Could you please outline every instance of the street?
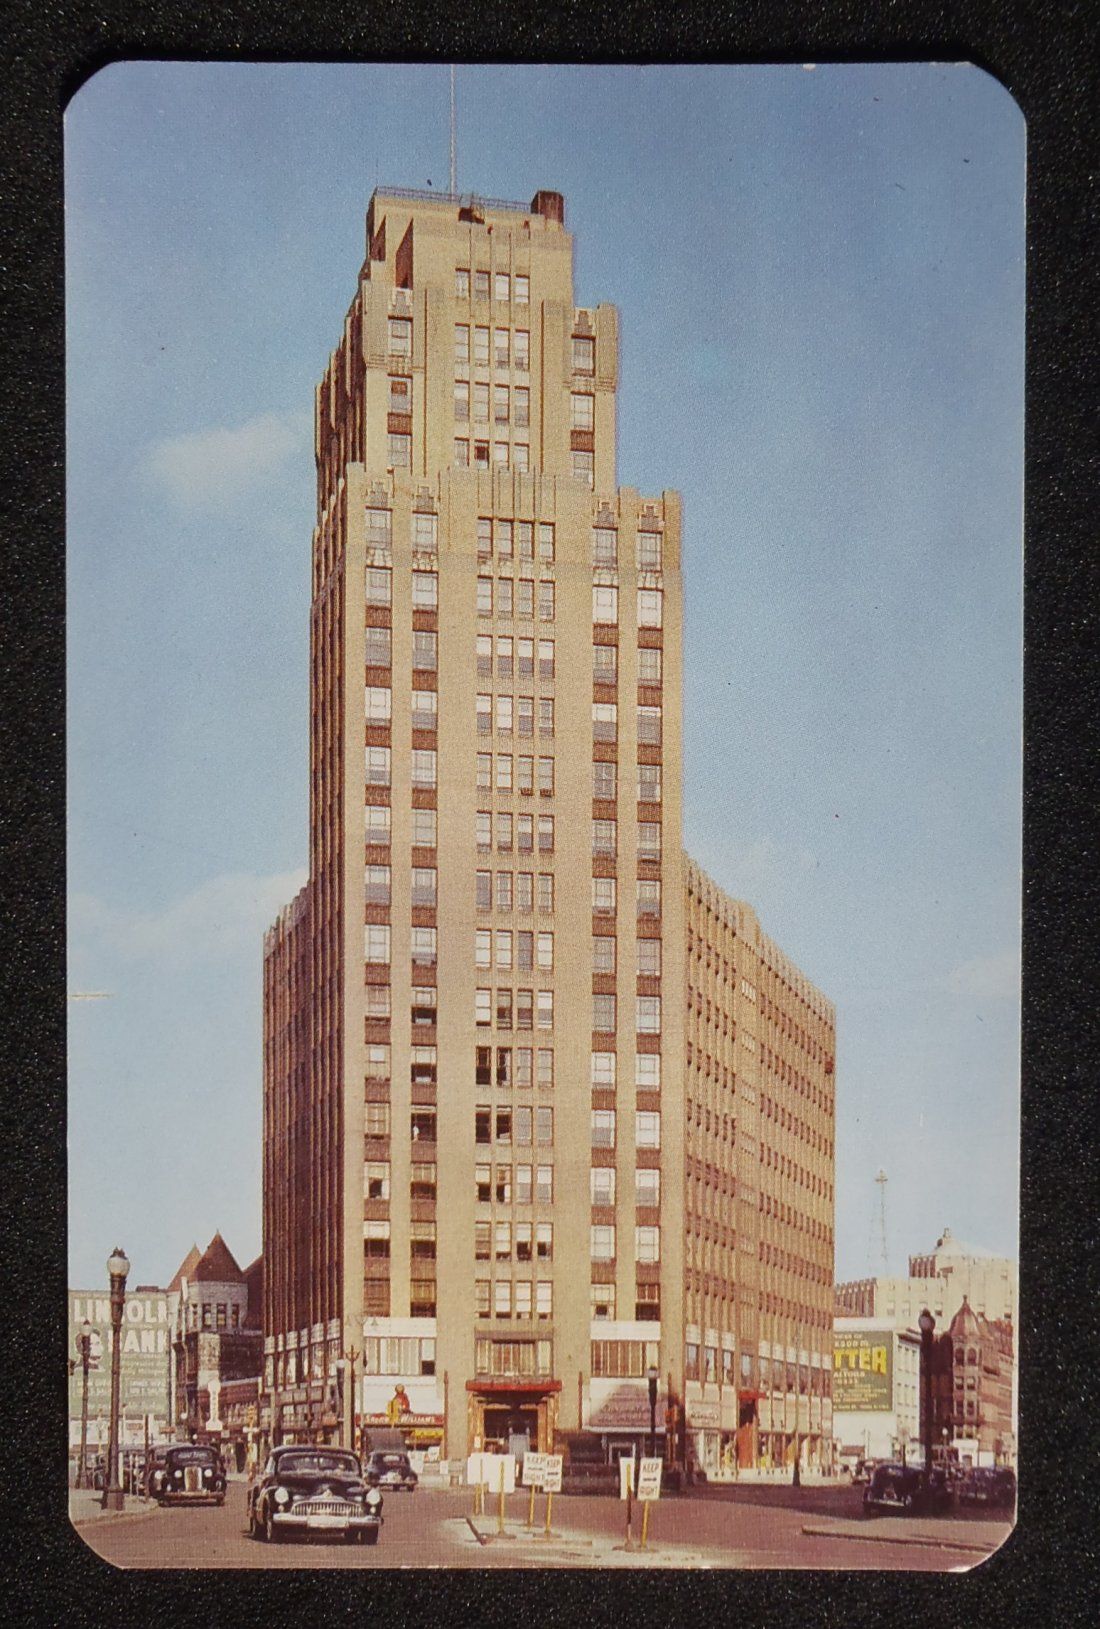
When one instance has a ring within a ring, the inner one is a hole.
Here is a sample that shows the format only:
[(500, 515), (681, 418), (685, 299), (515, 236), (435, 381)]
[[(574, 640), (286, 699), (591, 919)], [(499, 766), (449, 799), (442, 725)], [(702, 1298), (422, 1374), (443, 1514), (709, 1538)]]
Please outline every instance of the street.
[(246, 1485), (232, 1482), (225, 1507), (162, 1508), (133, 1501), (122, 1515), (100, 1516), (87, 1496), (74, 1496), (72, 1508), (78, 1535), (103, 1559), (121, 1568), (621, 1567), (798, 1568), (965, 1571), (996, 1550), (1011, 1531), (1012, 1521), (964, 1512), (936, 1518), (861, 1517), (859, 1488), (714, 1487), (657, 1502), (651, 1510), (647, 1550), (640, 1550), (641, 1514), (635, 1506), (631, 1550), (625, 1549), (625, 1506), (611, 1497), (558, 1496), (552, 1504), (552, 1537), (544, 1537), (545, 1498), (536, 1499), (535, 1531), (526, 1531), (527, 1496), (519, 1491), (508, 1499), (502, 1535), (497, 1504), (490, 1498), (484, 1514), (474, 1517), (473, 1491), (423, 1487), (413, 1494), (388, 1494), (384, 1504), (385, 1525), (376, 1548), (319, 1538), (267, 1545), (246, 1534)]

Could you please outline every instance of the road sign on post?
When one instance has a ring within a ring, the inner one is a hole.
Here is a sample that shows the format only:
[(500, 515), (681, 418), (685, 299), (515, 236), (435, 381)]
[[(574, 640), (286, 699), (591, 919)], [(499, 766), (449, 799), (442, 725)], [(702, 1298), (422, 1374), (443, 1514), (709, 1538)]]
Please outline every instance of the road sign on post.
[(544, 1532), (544, 1537), (549, 1537), (551, 1533), (551, 1515), (553, 1493), (562, 1491), (563, 1455), (543, 1455), (542, 1486), (547, 1496)]
[(641, 1459), (638, 1468), (637, 1497), (643, 1506), (640, 1548), (644, 1549), (648, 1548), (648, 1529), (651, 1504), (660, 1498), (662, 1459), (654, 1457)]
[(633, 1456), (624, 1456), (619, 1460), (620, 1482), (620, 1499), (626, 1502), (626, 1524), (624, 1548), (630, 1552), (634, 1549), (632, 1533), (632, 1518), (635, 1483), (635, 1462)]

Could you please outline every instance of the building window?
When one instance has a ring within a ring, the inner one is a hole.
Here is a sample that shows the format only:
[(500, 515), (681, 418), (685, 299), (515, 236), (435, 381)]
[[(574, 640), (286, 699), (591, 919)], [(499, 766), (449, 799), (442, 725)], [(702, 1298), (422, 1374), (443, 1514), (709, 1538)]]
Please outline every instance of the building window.
[(496, 367), (508, 367), (510, 358), (510, 329), (498, 326), (495, 331), (494, 357)]
[(659, 803), (661, 799), (661, 771), (659, 765), (639, 764), (637, 767), (638, 801), (644, 803)]
[(386, 1162), (366, 1162), (364, 1169), (364, 1197), (369, 1200), (388, 1200), (390, 1196), (390, 1163)]
[(661, 1026), (661, 1003), (659, 997), (649, 996), (637, 996), (636, 1001), (636, 1029), (639, 1034), (659, 1034)]
[(593, 971), (600, 974), (613, 975), (616, 970), (616, 940), (614, 936), (596, 936), (593, 941)]
[(660, 589), (638, 589), (637, 594), (637, 614), (639, 627), (661, 628), (662, 624), (662, 607), (663, 595)]
[[(554, 913), (554, 878), (552, 873), (538, 873), (538, 908), (541, 913)], [(522, 908), (531, 909), (529, 899), (527, 906)]]
[(528, 426), (530, 421), (530, 392), (528, 387), (516, 386), (513, 390), (513, 421), (517, 427), (524, 428)]
[(489, 366), (489, 328), (485, 326), (477, 326), (474, 330), (474, 347), (473, 358), (476, 366)]
[(411, 468), (412, 463), (411, 450), (411, 438), (408, 434), (391, 432), (388, 437), (390, 465), (394, 470)]
[(374, 1138), (383, 1138), (390, 1136), (390, 1104), (383, 1102), (368, 1102), (364, 1106), (364, 1131), (366, 1136)]
[(513, 909), (513, 877), (511, 871), (499, 871), (496, 875), (496, 906), (498, 911), (509, 912)]
[(591, 1056), (591, 1083), (593, 1087), (606, 1088), (614, 1088), (616, 1081), (616, 1054), (612, 1052), (593, 1052)]
[(616, 879), (612, 877), (592, 877), (592, 904), (593, 912), (597, 914), (614, 914), (616, 907)]
[[(378, 627), (368, 626), (365, 630), (365, 662), (368, 667), (389, 667), (391, 663), (391, 631), (389, 627)], [(386, 571), (382, 573), (388, 581), (391, 572)]]
[(595, 742), (614, 743), (617, 739), (617, 705), (613, 703), (592, 703), (592, 714), (593, 738)]
[(592, 794), (594, 798), (604, 801), (615, 801), (617, 790), (617, 765), (613, 762), (595, 761), (592, 767)]
[(640, 1207), (657, 1208), (660, 1202), (660, 1170), (655, 1167), (637, 1167), (635, 1173), (635, 1194), (636, 1204)]
[(511, 792), (513, 784), (513, 760), (511, 754), (500, 753), (496, 755), (496, 788), (498, 792)]
[(659, 919), (661, 911), (661, 885), (659, 880), (640, 879), (637, 884), (637, 918), (655, 917)]
[(453, 444), (453, 463), (456, 468), (469, 467), (469, 440), (462, 438), (455, 438)]
[(413, 690), (411, 694), (412, 712), (411, 719), (413, 729), (434, 730), (437, 724), (437, 693), (432, 691)]
[(391, 600), (392, 571), (388, 568), (368, 566), (366, 570), (365, 585), (366, 604), (374, 606), (390, 606)]
[[(595, 584), (592, 591), (593, 603), (593, 622), (598, 624), (613, 625), (618, 622), (618, 589), (613, 585)], [(605, 647), (597, 646), (593, 648), (597, 650)]]
[(365, 1060), (365, 1079), (368, 1081), (388, 1083), (390, 1076), (391, 1055), (389, 1046), (382, 1044), (370, 1044), (366, 1047)]
[(573, 334), (572, 339), (572, 369), (575, 374), (591, 377), (595, 375), (595, 338)]
[[(540, 1204), (553, 1204), (553, 1165), (540, 1165), (535, 1168), (535, 1203)], [(540, 1237), (546, 1224), (539, 1224)]]
[(539, 1088), (552, 1088), (554, 1084), (554, 1052), (552, 1047), (540, 1047), (537, 1051), (537, 1077)]
[(651, 977), (659, 977), (661, 972), (661, 940), (645, 938), (637, 941), (637, 971), (640, 976)]
[(661, 858), (661, 825), (657, 822), (646, 821), (638, 823), (638, 859), (648, 861), (659, 862)]
[(515, 368), (523, 373), (529, 371), (530, 363), (530, 333), (526, 330), (517, 329), (514, 334), (514, 342), (513, 359)]
[(530, 293), (530, 283), (529, 276), (522, 274), (516, 274), (514, 280), (514, 303), (525, 305), (529, 303)]
[(461, 366), (468, 366), (470, 361), (470, 328), (468, 324), (456, 324), (454, 332), (455, 336), (454, 357), (455, 363)]
[(539, 1029), (552, 1029), (554, 1020), (554, 999), (552, 990), (539, 990), (537, 997), (537, 1021)]
[(475, 893), (476, 909), (480, 912), (489, 912), (492, 907), (492, 873), (487, 870), (477, 870), (475, 880)]
[(590, 1173), (590, 1198), (593, 1206), (613, 1206), (615, 1202), (615, 1183), (616, 1173), (614, 1167), (592, 1167)]
[(520, 755), (518, 759), (517, 784), (517, 790), (522, 795), (532, 795), (534, 788), (534, 761), (531, 756)]
[(513, 466), (518, 473), (527, 473), (529, 469), (529, 461), (530, 451), (529, 444), (518, 442), (513, 446)]
[(438, 605), (438, 574), (434, 572), (413, 571), (412, 576), (412, 604), (414, 609), (435, 610)]
[(502, 467), (507, 467), (509, 460), (509, 444), (505, 441), (497, 441), (494, 443), (493, 456), (493, 460), (496, 465)]
[(391, 892), (390, 877), (390, 867), (386, 865), (370, 865), (366, 867), (365, 882), (365, 902), (370, 905), (389, 905)]
[(411, 783), (415, 789), (434, 789), (436, 785), (436, 751), (428, 749), (417, 749), (412, 752)]
[(495, 962), (498, 969), (504, 971), (510, 971), (512, 967), (513, 936), (511, 930), (496, 930), (496, 953)]
[(640, 1148), (660, 1149), (660, 1113), (652, 1111), (637, 1111), (635, 1115), (635, 1145)]
[(593, 1029), (598, 1032), (612, 1034), (616, 1027), (616, 995), (608, 993), (600, 993), (593, 996)]
[(489, 444), (488, 440), (474, 440), (474, 464), (476, 468), (488, 469), (490, 465)]
[(390, 927), (386, 924), (367, 924), (365, 928), (365, 961), (374, 964), (388, 964), (390, 959)]
[(611, 1225), (593, 1225), (590, 1229), (590, 1260), (599, 1262), (614, 1261), (616, 1252), (615, 1241), (615, 1227)]
[(470, 272), (468, 268), (456, 268), (455, 275), (455, 296), (461, 298), (468, 298), (470, 294)]
[(437, 826), (435, 809), (412, 809), (411, 814), (411, 822), (412, 844), (415, 847), (435, 848), (436, 844)]
[(613, 570), (617, 567), (617, 530), (609, 527), (595, 527), (592, 534), (593, 552), (593, 567)]
[(391, 356), (407, 358), (412, 356), (412, 321), (406, 318), (390, 317), (388, 323), (389, 352)]
[(611, 1149), (615, 1147), (615, 1110), (591, 1110), (591, 1147)]
[(493, 392), (493, 415), (494, 423), (501, 425), (508, 425), (510, 415), (510, 393), (508, 384), (495, 384)]
[(391, 690), (387, 687), (368, 687), (365, 692), (365, 716), (368, 724), (389, 724), (391, 717)]
[(364, 1221), (364, 1253), (366, 1257), (386, 1259), (390, 1257), (390, 1223), (386, 1220)]
[(539, 620), (545, 622), (555, 620), (555, 585), (553, 581), (547, 580), (540, 580), (538, 590), (538, 612)]
[(639, 570), (659, 570), (661, 566), (661, 533), (654, 531), (639, 530), (637, 537), (637, 565)]
[(552, 971), (554, 963), (554, 936), (552, 932), (540, 932), (537, 936), (537, 965), (540, 970)]
[(594, 487), (594, 452), (573, 448), (571, 452), (571, 470), (574, 478), (583, 481), (590, 489)]
[(662, 738), (662, 709), (658, 706), (639, 706), (637, 716), (637, 737), (639, 744), (660, 746)]
[(412, 632), (412, 666), (415, 671), (437, 671), (437, 634), (433, 631), (417, 631)]
[(662, 650), (658, 647), (640, 647), (637, 652), (638, 662), (638, 678), (640, 685), (659, 686), (662, 682)]
[(490, 276), (487, 270), (481, 269), (474, 272), (474, 297), (478, 300), (489, 300)]
[(591, 1301), (591, 1317), (596, 1320), (614, 1320), (616, 1300), (615, 1293), (615, 1285), (611, 1283), (600, 1283), (590, 1285)]
[(580, 393), (574, 392), (571, 396), (571, 427), (575, 430), (590, 431), (594, 430), (594, 396), (589, 393)]
[(412, 885), (411, 902), (414, 907), (425, 907), (434, 908), (437, 901), (437, 871), (433, 868), (414, 868), (412, 874)]
[(417, 966), (435, 966), (437, 955), (437, 929), (433, 927), (413, 927), (411, 931), (411, 956), (413, 964)]

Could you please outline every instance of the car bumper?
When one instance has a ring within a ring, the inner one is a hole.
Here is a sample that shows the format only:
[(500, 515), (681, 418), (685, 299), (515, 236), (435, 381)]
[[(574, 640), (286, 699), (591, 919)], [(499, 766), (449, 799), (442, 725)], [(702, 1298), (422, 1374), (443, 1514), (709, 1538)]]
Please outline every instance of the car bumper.
[(372, 1515), (347, 1515), (336, 1513), (313, 1513), (305, 1514), (275, 1511), (272, 1518), (275, 1527), (305, 1531), (358, 1531), (380, 1528), (383, 1518)]
[(185, 1503), (201, 1504), (222, 1502), (225, 1497), (225, 1489), (218, 1490), (204, 1490), (199, 1492), (177, 1491), (161, 1491), (153, 1493), (153, 1497), (165, 1504)]

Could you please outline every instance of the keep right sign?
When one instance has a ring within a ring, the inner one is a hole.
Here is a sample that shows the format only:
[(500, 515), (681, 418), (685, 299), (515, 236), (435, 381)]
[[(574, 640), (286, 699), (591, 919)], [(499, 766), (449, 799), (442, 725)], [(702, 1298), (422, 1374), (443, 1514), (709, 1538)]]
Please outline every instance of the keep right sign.
[(663, 1460), (656, 1458), (643, 1458), (639, 1461), (636, 1494), (636, 1498), (640, 1501), (659, 1500)]
[(562, 1487), (563, 1461), (563, 1456), (559, 1454), (553, 1455), (548, 1454), (543, 1457), (542, 1482), (542, 1490), (547, 1493), (560, 1492)]

